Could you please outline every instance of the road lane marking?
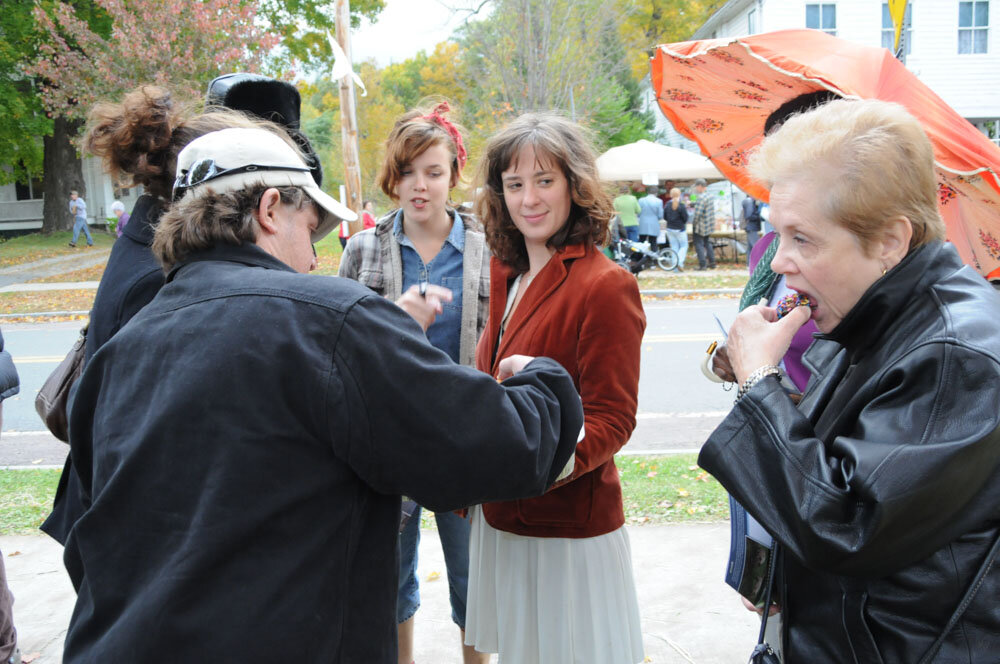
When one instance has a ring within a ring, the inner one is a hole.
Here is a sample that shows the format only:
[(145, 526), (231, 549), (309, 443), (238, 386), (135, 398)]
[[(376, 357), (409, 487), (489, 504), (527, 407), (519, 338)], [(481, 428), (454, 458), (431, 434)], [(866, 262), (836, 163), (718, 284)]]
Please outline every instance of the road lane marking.
[(704, 412), (673, 412), (657, 413), (655, 412), (639, 413), (635, 416), (637, 420), (672, 418), (720, 418), (728, 415), (730, 411), (706, 411)]
[(64, 356), (16, 356), (12, 359), (16, 365), (21, 364), (38, 364), (59, 363), (66, 357)]
[(715, 341), (721, 339), (721, 334), (717, 333), (698, 333), (678, 334), (656, 335), (647, 335), (643, 337), (643, 343), (678, 343), (711, 341)]

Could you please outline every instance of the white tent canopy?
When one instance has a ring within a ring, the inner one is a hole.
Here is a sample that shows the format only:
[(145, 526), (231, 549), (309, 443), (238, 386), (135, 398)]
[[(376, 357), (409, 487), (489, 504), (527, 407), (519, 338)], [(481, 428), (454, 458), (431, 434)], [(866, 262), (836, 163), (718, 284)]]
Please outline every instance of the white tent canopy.
[(702, 178), (708, 180), (725, 178), (708, 158), (696, 153), (644, 140), (640, 140), (634, 143), (612, 148), (597, 158), (597, 165), (600, 178), (606, 181), (635, 181), (649, 179), (654, 173), (657, 180), (669, 180), (678, 181)]

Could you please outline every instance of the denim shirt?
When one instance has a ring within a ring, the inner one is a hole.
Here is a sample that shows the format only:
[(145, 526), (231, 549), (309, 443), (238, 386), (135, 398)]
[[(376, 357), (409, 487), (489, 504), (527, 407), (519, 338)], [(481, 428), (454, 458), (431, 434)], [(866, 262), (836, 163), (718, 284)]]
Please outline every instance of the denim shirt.
[(454, 212), (451, 232), (438, 253), (429, 263), (425, 264), (412, 243), (402, 230), (402, 210), (399, 210), (394, 221), (393, 232), (400, 246), (403, 278), (402, 292), (423, 281), (450, 289), (453, 297), (452, 302), (443, 304), (443, 309), (425, 334), (432, 345), (448, 354), (454, 362), (459, 362), (463, 284), (463, 267), (465, 232), (463, 223)]

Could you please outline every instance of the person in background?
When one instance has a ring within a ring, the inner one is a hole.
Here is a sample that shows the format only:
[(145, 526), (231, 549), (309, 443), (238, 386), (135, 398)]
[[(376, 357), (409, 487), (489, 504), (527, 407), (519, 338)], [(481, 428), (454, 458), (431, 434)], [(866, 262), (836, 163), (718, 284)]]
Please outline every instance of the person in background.
[(116, 200), (111, 204), (111, 210), (117, 220), (115, 227), (116, 238), (120, 238), (125, 227), (130, 219), (130, 215), (126, 213), (124, 204), (120, 201)]
[(87, 209), (85, 200), (79, 196), (78, 191), (72, 190), (70, 193), (69, 212), (74, 216), (73, 235), (72, 239), (69, 243), (70, 246), (75, 248), (81, 229), (87, 238), (87, 246), (93, 246), (93, 240), (87, 222)]
[[(429, 342), (447, 354), (455, 362), (472, 367), (475, 362), (475, 345), (487, 321), (489, 296), (489, 256), (481, 226), (472, 215), (458, 213), (449, 202), (451, 189), (458, 183), (467, 157), (460, 129), (448, 118), (449, 106), (445, 101), (432, 109), (411, 111), (398, 118), (386, 142), (386, 157), (379, 174), (379, 185), (383, 192), (401, 206), (380, 219), (374, 229), (361, 231), (349, 240), (340, 264), (339, 276), (354, 279), (394, 301), (433, 286), (448, 290), (452, 298), (436, 314), (422, 320)], [(464, 644), (469, 566), (470, 519), (448, 511), (434, 513), (445, 559), (453, 621), (460, 628), (464, 663), (487, 662), (487, 657)], [(418, 505), (405, 523), (399, 537), (400, 558), (397, 614), (400, 664), (410, 664), (413, 658), (415, 614), (420, 604), (417, 557), (420, 534), (420, 509)]]
[(622, 226), (625, 230), (627, 239), (634, 241), (638, 241), (639, 237), (638, 215), (640, 211), (639, 203), (636, 198), (631, 192), (628, 184), (622, 185), (620, 195), (613, 200), (613, 207), (621, 222)]
[(656, 194), (657, 187), (647, 187), (647, 195), (638, 201), (640, 207), (638, 228), (640, 241), (649, 243), (650, 247), (655, 251), (658, 247), (657, 239), (660, 231), (660, 223), (664, 215), (663, 203)]
[[(12, 607), (14, 602), (14, 598), (7, 584), (5, 567), (2, 552), (0, 552), (0, 664), (21, 664), (21, 655), (17, 645), (17, 634), (14, 624)], [(0, 333), (0, 431), (2, 431), (2, 412), (4, 400), (19, 393), (19, 379), (10, 353), (4, 349), (4, 343), (2, 333)]]
[(742, 217), (743, 227), (746, 233), (747, 243), (747, 250), (748, 262), (754, 246), (758, 240), (760, 236), (761, 227), (760, 202), (755, 199), (751, 196), (746, 196), (743, 200), (741, 205), (742, 209)]
[[(139, 197), (120, 239), (114, 243), (91, 310), (85, 348), (86, 362), (143, 307), (151, 301), (164, 284), (165, 274), (151, 251), (155, 227), (170, 204), (177, 155), (193, 138), (230, 126), (256, 127), (258, 122), (238, 110), (277, 120), (290, 133), (310, 161), (312, 177), (319, 186), (323, 174), (305, 138), (297, 133), (300, 98), (298, 90), (292, 84), (251, 74), (228, 74), (211, 81), (206, 102), (209, 112), (192, 115), (167, 89), (144, 85), (125, 95), (119, 103), (99, 103), (92, 109), (83, 143), (85, 151), (102, 158), (104, 168), (113, 178), (130, 180), (132, 186), (143, 186), (144, 194)], [(54, 501), (53, 510), (40, 529), (64, 545), (69, 530), (84, 511), (84, 501), (70, 454), (67, 458)], [(143, 402), (147, 395), (135, 394), (124, 408)]]
[(568, 464), (554, 487), (538, 498), (484, 504), (473, 509), (467, 642), (483, 652), (498, 652), (500, 661), (521, 664), (632, 664), (643, 660), (642, 636), (615, 454), (626, 444), (635, 426), (641, 346), (645, 320), (636, 280), (602, 254), (613, 209), (597, 174), (594, 153), (581, 126), (552, 114), (526, 114), (490, 138), (480, 165), (483, 191), (476, 204), (492, 251), (490, 317), (477, 349), (477, 367), (495, 378), (504, 379), (503, 359), (513, 354), (542, 354), (553, 358), (571, 373), (584, 407), (585, 427), (572, 464)]
[(688, 215), (686, 206), (680, 201), (681, 191), (675, 187), (670, 190), (670, 201), (664, 208), (664, 216), (667, 226), (666, 232), (671, 249), (678, 255), (678, 265), (682, 270), (686, 258), (688, 247), (688, 240), (687, 227)]
[(376, 219), (374, 215), (374, 206), (372, 200), (364, 200), (362, 211), (363, 229), (375, 228), (376, 223)]
[[(850, 661), (974, 663), (993, 660), (1000, 647), (1000, 569), (993, 563), (1000, 548), (1000, 338), (1000, 296), (948, 245), (938, 206), (933, 148), (919, 122), (900, 105), (874, 100), (837, 100), (792, 117), (764, 139), (750, 164), (750, 175), (770, 192), (770, 219), (779, 241), (769, 268), (785, 277), (788, 288), (809, 299), (780, 320), (775, 309), (753, 304), (738, 315), (727, 336), (728, 358), (740, 387), (735, 406), (702, 447), (698, 460), (780, 544), (774, 591), (782, 618), (782, 650), (788, 662)], [(813, 374), (799, 404), (781, 386), (779, 364), (798, 328), (811, 319), (820, 333), (802, 358)]]
[(715, 230), (715, 211), (714, 202), (711, 197), (706, 194), (706, 180), (698, 178), (694, 185), (697, 196), (692, 217), (693, 230), (692, 234), (699, 265), (698, 270), (715, 269), (716, 264), (711, 235)]

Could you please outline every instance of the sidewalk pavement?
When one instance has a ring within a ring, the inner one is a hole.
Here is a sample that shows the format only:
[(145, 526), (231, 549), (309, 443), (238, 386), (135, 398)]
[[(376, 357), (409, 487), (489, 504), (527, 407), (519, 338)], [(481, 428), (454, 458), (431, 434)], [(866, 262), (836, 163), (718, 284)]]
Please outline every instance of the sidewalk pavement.
[[(628, 526), (641, 615), (646, 661), (658, 664), (725, 664), (746, 661), (756, 642), (758, 623), (756, 615), (744, 609), (736, 593), (722, 581), (730, 542), (728, 522), (708, 524), (644, 526)], [(0, 541), (10, 585), (15, 597), (14, 616), (23, 655), (39, 654), (33, 664), (56, 664), (62, 660), (62, 646), (76, 597), (61, 562), (62, 548), (46, 536), (1, 536)], [(451, 621), (445, 568), (437, 532), (423, 529), (419, 550), (419, 573), (422, 605), (416, 616), (416, 660), (418, 664), (460, 664), (459, 631)]]

